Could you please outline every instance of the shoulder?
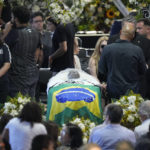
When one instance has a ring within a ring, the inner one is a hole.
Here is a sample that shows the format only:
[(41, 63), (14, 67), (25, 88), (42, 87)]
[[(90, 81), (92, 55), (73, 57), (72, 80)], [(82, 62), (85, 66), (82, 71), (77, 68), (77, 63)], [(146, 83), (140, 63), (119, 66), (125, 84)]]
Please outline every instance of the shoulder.
[(11, 125), (18, 124), (18, 122), (20, 122), (19, 118), (14, 118), (10, 120), (7, 124), (5, 128), (9, 128)]
[(127, 128), (123, 126), (119, 126), (122, 128), (120, 128), (125, 134), (130, 135), (134, 135), (134, 132), (130, 129)]
[(92, 56), (89, 61), (89, 65), (95, 65), (95, 60)]

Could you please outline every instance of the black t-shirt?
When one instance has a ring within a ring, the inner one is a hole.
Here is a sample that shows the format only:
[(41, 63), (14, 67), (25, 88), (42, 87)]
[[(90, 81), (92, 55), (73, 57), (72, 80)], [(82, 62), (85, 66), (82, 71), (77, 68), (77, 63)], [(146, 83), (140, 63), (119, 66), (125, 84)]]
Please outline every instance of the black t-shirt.
[(55, 59), (52, 64), (51, 69), (53, 71), (54, 71), (58, 72), (67, 68), (73, 68), (74, 66), (73, 52), (74, 40), (75, 31), (73, 26), (70, 22), (70, 24), (63, 25), (63, 24), (58, 25), (54, 33), (52, 41), (53, 43), (53, 52), (55, 52), (59, 47), (59, 43), (66, 41), (67, 41), (67, 51), (64, 55), (60, 57)]
[(23, 28), (13, 28), (9, 33), (5, 40), (8, 45), (9, 45), (12, 57), (12, 62), (11, 67), (9, 71), (10, 79), (13, 82), (15, 82), (16, 86), (22, 85), (30, 85), (35, 83), (38, 79), (38, 70), (36, 66), (35, 53), (37, 48), (40, 48), (41, 45), (40, 40), (40, 33), (35, 30), (25, 27)]
[[(0, 45), (0, 68), (2, 68), (5, 62), (6, 63), (11, 63), (11, 56), (10, 51), (8, 45), (4, 43), (5, 44)], [(0, 78), (0, 82), (3, 82), (8, 80), (8, 76), (7, 73), (5, 74), (1, 77)]]

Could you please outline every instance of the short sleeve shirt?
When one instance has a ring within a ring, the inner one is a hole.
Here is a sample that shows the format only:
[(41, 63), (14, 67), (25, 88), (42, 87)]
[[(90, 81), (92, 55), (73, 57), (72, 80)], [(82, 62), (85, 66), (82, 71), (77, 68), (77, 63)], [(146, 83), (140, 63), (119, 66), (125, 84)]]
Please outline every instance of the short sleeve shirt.
[(59, 46), (60, 43), (66, 41), (67, 43), (67, 52), (62, 56), (57, 58), (53, 61), (51, 69), (53, 70), (51, 71), (55, 71), (58, 72), (67, 68), (73, 68), (74, 66), (74, 56), (73, 52), (74, 38), (75, 33), (73, 25), (71, 23), (69, 24), (64, 25), (62, 24), (58, 25), (54, 33), (52, 41), (53, 43), (53, 49), (52, 53), (53, 53), (58, 50)]
[(40, 35), (36, 30), (31, 29), (27, 27), (23, 27), (25, 28), (14, 28), (10, 31), (5, 40), (8, 45), (9, 45), (12, 57), (12, 64), (9, 72), (10, 78), (13, 82), (14, 80), (17, 87), (18, 85), (18, 88), (20, 84), (24, 85), (29, 84), (27, 85), (35, 83), (38, 79), (38, 70), (36, 66), (35, 53), (37, 48), (40, 48), (41, 44)]

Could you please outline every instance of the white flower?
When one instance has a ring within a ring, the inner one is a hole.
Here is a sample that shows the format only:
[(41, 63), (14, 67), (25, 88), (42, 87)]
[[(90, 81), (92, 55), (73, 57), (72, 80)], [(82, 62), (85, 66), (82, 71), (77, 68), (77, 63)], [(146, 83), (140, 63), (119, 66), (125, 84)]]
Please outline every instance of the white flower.
[(130, 96), (127, 98), (129, 101), (129, 105), (135, 105), (136, 97), (137, 96)]
[(89, 141), (88, 140), (85, 136), (83, 139), (83, 143), (85, 144)]
[(105, 8), (108, 9), (112, 6), (108, 4), (105, 4)]
[(10, 113), (10, 115), (14, 116), (18, 115), (18, 112), (16, 110), (12, 110)]
[(23, 109), (23, 105), (21, 104), (19, 107), (19, 112)]
[(85, 128), (85, 127), (83, 123), (79, 123), (78, 125), (83, 131)]
[(36, 12), (40, 10), (40, 7), (38, 5), (34, 5), (32, 8), (32, 12)]
[(135, 112), (136, 110), (136, 106), (134, 105), (130, 105), (128, 108), (128, 110), (132, 111), (130, 112)]
[(95, 127), (95, 123), (90, 123), (90, 126), (88, 127), (93, 128)]
[(120, 105), (121, 105), (121, 103), (117, 101), (113, 104)]
[(106, 23), (104, 24), (109, 24), (110, 22), (110, 21), (107, 17), (104, 22)]
[(85, 124), (89, 124), (90, 122), (90, 120), (85, 120), (85, 122), (84, 120)]
[(73, 123), (78, 124), (82, 121), (81, 120), (80, 118), (76, 118), (73, 122)]
[(8, 114), (6, 113), (9, 113), (9, 111), (10, 110), (6, 109), (5, 108), (4, 113)]
[(4, 109), (9, 109), (11, 107), (11, 103), (10, 102), (6, 102), (4, 105)]
[(132, 123), (132, 121), (133, 123), (135, 119), (134, 118), (132, 115), (129, 115), (127, 119), (128, 121)]
[(19, 104), (20, 103), (24, 102), (23, 101), (23, 100), (20, 96), (18, 99)]

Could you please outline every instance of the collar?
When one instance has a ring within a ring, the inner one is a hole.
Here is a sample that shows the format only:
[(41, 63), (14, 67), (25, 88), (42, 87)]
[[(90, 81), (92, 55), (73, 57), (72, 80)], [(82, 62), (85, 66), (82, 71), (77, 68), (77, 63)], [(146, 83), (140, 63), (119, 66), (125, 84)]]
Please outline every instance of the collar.
[(118, 39), (117, 41), (116, 39), (116, 43), (129, 43), (131, 41), (125, 40)]
[(148, 122), (150, 122), (150, 118), (149, 118), (145, 120), (141, 123), (144, 124)]

